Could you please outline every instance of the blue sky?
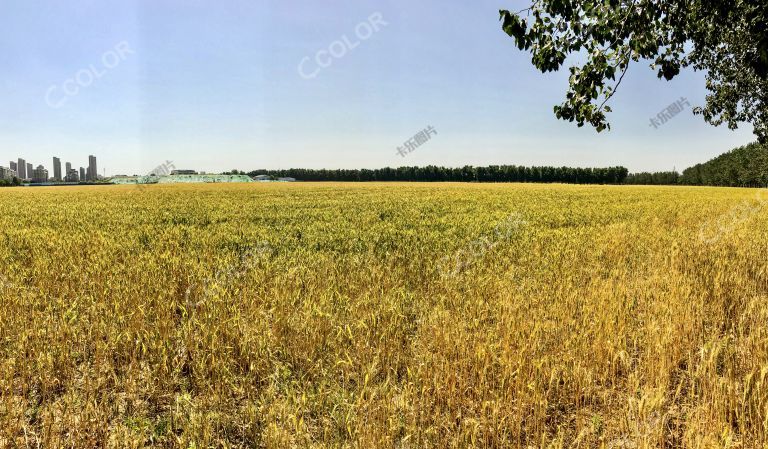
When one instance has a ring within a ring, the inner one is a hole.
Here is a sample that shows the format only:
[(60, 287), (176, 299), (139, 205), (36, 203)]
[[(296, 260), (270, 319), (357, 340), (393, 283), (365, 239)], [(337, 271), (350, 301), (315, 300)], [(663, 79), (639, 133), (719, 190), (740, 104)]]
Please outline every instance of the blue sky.
[[(542, 76), (499, 28), (498, 9), (521, 7), (522, 1), (468, 1), (264, 0), (145, 0), (73, 0), (66, 2), (31, 0), (2, 0), (0, 8), (0, 166), (20, 157), (50, 169), (53, 155), (85, 167), (89, 153), (99, 157), (99, 171), (108, 175), (144, 173), (169, 159), (176, 167), (211, 171), (266, 168), (351, 168), (433, 164), (449, 166), (500, 164), (598, 166), (625, 165), (632, 171), (681, 169), (753, 140), (750, 125), (736, 131), (708, 126), (688, 109), (656, 130), (649, 119), (683, 96), (694, 106), (704, 101), (703, 74), (686, 72), (672, 82), (659, 81), (645, 62), (632, 66), (612, 104), (612, 131), (602, 134), (555, 119), (551, 108), (562, 100), (567, 84), (567, 70)], [(439, 134), (405, 157), (397, 155), (396, 147), (430, 124)]]

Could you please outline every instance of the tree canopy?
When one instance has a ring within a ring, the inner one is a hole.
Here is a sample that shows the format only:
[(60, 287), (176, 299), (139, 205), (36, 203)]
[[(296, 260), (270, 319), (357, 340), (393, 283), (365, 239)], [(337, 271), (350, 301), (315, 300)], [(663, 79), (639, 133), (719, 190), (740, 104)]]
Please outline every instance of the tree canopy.
[(705, 163), (699, 164), (684, 170), (679, 183), (691, 185), (726, 186), (751, 187), (763, 187), (768, 186), (768, 145), (753, 143), (732, 150), (717, 157)]
[(569, 87), (564, 102), (553, 109), (557, 118), (595, 127), (598, 132), (611, 127), (606, 116), (611, 110), (607, 103), (615, 93), (630, 66), (642, 60), (650, 61), (659, 78), (671, 80), (687, 67), (706, 72), (707, 104), (693, 108), (709, 123), (736, 129), (741, 121), (751, 123), (760, 142), (768, 140), (768, 2), (764, 0), (534, 0), (529, 7), (516, 12), (500, 10), (503, 30), (515, 39), (518, 48), (532, 53), (532, 64), (543, 72), (560, 70), (569, 55), (576, 54), (584, 57), (584, 62), (570, 67)]
[(632, 173), (625, 178), (624, 184), (663, 185), (687, 185), (710, 186), (747, 187), (768, 187), (768, 145), (762, 145), (758, 143), (752, 143), (722, 154), (704, 163), (697, 164), (684, 170), (682, 174), (676, 172)]

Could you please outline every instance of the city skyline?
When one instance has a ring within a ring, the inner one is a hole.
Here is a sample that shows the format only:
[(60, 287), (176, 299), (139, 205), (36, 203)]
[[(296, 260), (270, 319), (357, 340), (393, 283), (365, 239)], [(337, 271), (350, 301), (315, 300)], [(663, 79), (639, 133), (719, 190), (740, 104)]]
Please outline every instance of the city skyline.
[(0, 166), (0, 178), (5, 179), (11, 179), (15, 177), (25, 181), (30, 181), (34, 183), (96, 181), (106, 176), (98, 174), (97, 163), (97, 157), (89, 154), (88, 159), (87, 169), (81, 166), (75, 180), (73, 174), (78, 172), (72, 169), (72, 164), (69, 160), (65, 162), (66, 171), (62, 177), (61, 164), (61, 158), (56, 156), (52, 156), (52, 169), (48, 170), (44, 164), (40, 164), (35, 167), (33, 163), (25, 161), (26, 159), (20, 157), (15, 161), (9, 161), (8, 167)]

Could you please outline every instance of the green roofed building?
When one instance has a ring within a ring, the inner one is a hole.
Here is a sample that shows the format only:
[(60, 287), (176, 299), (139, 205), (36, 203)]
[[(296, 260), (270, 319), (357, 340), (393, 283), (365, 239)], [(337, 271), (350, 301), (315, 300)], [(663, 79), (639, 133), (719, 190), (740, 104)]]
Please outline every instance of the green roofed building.
[(248, 175), (219, 175), (211, 174), (209, 175), (195, 174), (184, 175), (144, 176), (125, 176), (115, 177), (110, 180), (114, 184), (160, 184), (183, 183), (237, 183), (254, 182)]
[(158, 177), (154, 176), (118, 176), (110, 179), (109, 181), (113, 184), (117, 184), (121, 185), (126, 184), (154, 184), (158, 183)]
[(233, 183), (254, 182), (248, 175), (216, 175), (212, 174), (208, 175), (194, 174), (182, 174), (178, 175), (162, 176), (158, 177), (158, 183), (164, 184), (167, 183)]

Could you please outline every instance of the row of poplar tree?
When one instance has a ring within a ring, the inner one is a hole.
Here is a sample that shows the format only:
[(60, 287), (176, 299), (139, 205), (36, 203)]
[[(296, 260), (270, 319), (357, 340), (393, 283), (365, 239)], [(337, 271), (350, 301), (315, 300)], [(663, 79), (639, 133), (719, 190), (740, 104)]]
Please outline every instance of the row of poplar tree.
[(296, 169), (274, 170), (258, 170), (247, 173), (252, 176), (266, 174), (275, 178), (290, 177), (303, 181), (402, 181), (425, 182), (524, 182), (590, 184), (622, 184), (629, 173), (625, 167), (592, 168), (554, 167), (549, 166), (531, 167), (507, 165), (495, 165), (493, 166), (479, 167), (467, 166), (459, 168), (451, 168), (438, 166), (385, 168), (377, 169)]
[(571, 167), (496, 165), (480, 167), (468, 166), (453, 168), (429, 165), (424, 167), (408, 166), (395, 168), (367, 169), (304, 169), (258, 170), (247, 173), (252, 176), (265, 174), (274, 178), (289, 177), (304, 181), (401, 181), (424, 182), (517, 182), (595, 184), (672, 185), (734, 186), (751, 187), (768, 187), (768, 146), (754, 143), (727, 152), (705, 163), (695, 165), (679, 173), (675, 171), (657, 172), (628, 173), (627, 168), (621, 166), (602, 168), (575, 168)]
[(721, 155), (705, 163), (698, 164), (684, 170), (682, 174), (675, 172), (637, 173), (629, 174), (625, 181), (626, 184), (673, 185), (693, 185), (743, 187), (768, 187), (768, 145), (753, 143), (735, 149)]

